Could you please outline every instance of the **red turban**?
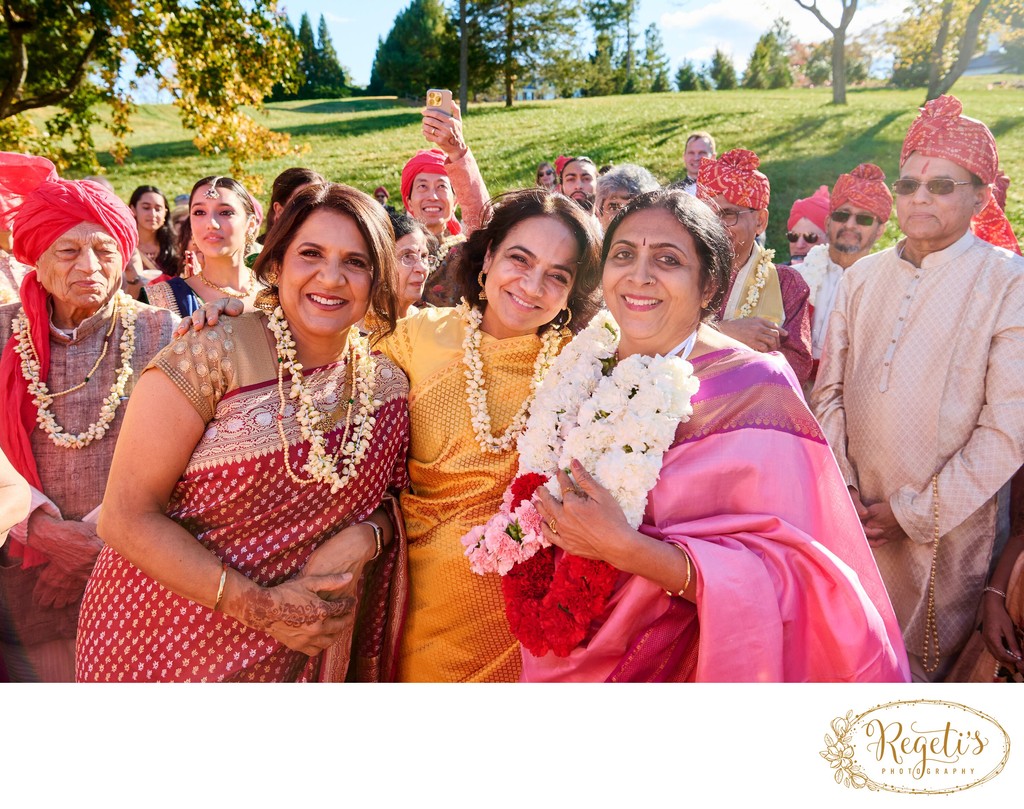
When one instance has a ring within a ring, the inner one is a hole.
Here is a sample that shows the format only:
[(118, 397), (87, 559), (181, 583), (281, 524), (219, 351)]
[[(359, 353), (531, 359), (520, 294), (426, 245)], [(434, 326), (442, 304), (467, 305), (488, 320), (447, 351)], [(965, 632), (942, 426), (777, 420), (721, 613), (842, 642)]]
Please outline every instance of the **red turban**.
[(570, 156), (560, 155), (555, 159), (554, 163), (556, 174), (560, 181), (562, 171), (567, 163), (571, 162), (574, 158)]
[(892, 194), (885, 181), (884, 172), (876, 165), (869, 163), (862, 163), (849, 173), (840, 175), (833, 188), (831, 196), (831, 212), (846, 204), (872, 212), (883, 224), (890, 219), (893, 202)]
[[(440, 174), (447, 177), (446, 162), (446, 156), (444, 152), (438, 149), (419, 150), (403, 167), (401, 175), (401, 194), (404, 208), (411, 213), (407, 201), (411, 194), (413, 183), (416, 176), (422, 173)], [(454, 235), (461, 233), (461, 226), (455, 218), (453, 213), (447, 224), (448, 231)]]
[(40, 256), (63, 234), (81, 223), (96, 223), (115, 239), (124, 262), (128, 261), (136, 249), (138, 238), (136, 221), (130, 209), (111, 191), (99, 184), (88, 180), (72, 181), (58, 179), (42, 183), (29, 193), (14, 214), (13, 221), (15, 258), (23, 263), (35, 267)]
[(10, 230), (10, 219), (12, 211), (20, 204), (23, 197), (43, 182), (57, 180), (57, 174), (53, 163), (46, 158), (30, 155), (6, 152), (0, 152), (0, 230)]
[(825, 230), (825, 221), (829, 211), (830, 200), (828, 186), (822, 185), (811, 197), (795, 200), (786, 226), (791, 231), (801, 218), (806, 218), (823, 231)]
[[(14, 255), (22, 263), (35, 266), (43, 253), (63, 234), (81, 222), (100, 224), (115, 240), (123, 258), (126, 262), (137, 246), (138, 234), (135, 220), (130, 210), (113, 192), (92, 181), (69, 181), (56, 179), (44, 182), (27, 194), (13, 215)], [(12, 335), (0, 357), (0, 445), (14, 467), (36, 489), (42, 488), (29, 437), (36, 426), (37, 411), (21, 371), (20, 360), (14, 349), (18, 338)], [(39, 361), (39, 378), (47, 382), (50, 360), (48, 294), (33, 271), (27, 274), (21, 285), (21, 305), (29, 324), (34, 348)], [(21, 557), (23, 566), (29, 567), (47, 562), (44, 554), (11, 540), (11, 555)]]
[[(997, 149), (994, 137), (986, 125), (980, 121), (962, 115), (962, 104), (955, 96), (944, 95), (927, 103), (911, 126), (903, 145), (900, 162), (901, 168), (912, 153), (948, 160), (964, 168), (980, 178), (983, 183), (996, 186), (992, 199), (983, 211), (972, 219), (971, 229), (978, 237), (995, 245), (1020, 252), (1019, 244), (997, 198), (1000, 180)], [(1006, 179), (1002, 191), (1005, 199), (1005, 188), (1010, 182)]]
[(758, 170), (760, 160), (754, 152), (743, 149), (735, 149), (725, 153), (717, 160), (705, 157), (701, 160), (697, 181), (699, 197), (706, 201), (722, 194), (731, 204), (756, 210), (767, 210), (770, 199), (770, 184), (768, 178)]

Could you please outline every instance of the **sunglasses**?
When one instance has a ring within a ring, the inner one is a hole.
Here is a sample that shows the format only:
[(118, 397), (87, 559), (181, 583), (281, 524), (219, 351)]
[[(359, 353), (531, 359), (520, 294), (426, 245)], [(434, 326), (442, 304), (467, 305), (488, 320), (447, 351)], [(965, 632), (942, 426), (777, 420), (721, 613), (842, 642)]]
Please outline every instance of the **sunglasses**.
[(807, 244), (814, 244), (818, 242), (819, 238), (818, 234), (805, 234), (789, 231), (786, 235), (790, 243), (795, 243), (802, 238)]
[(549, 169), (548, 170), (544, 170), (540, 172), (539, 171), (537, 177), (545, 176), (549, 176), (554, 175), (554, 171)]
[(836, 211), (829, 214), (832, 221), (839, 223), (845, 223), (853, 216), (857, 224), (861, 226), (868, 227), (874, 224), (876, 220), (875, 216), (867, 214), (854, 214), (848, 211)]
[(972, 185), (972, 181), (955, 181), (949, 178), (937, 178), (924, 182), (909, 178), (902, 178), (893, 183), (892, 188), (894, 193), (901, 196), (914, 194), (923, 184), (930, 194), (941, 196), (952, 194), (957, 186), (965, 186)]

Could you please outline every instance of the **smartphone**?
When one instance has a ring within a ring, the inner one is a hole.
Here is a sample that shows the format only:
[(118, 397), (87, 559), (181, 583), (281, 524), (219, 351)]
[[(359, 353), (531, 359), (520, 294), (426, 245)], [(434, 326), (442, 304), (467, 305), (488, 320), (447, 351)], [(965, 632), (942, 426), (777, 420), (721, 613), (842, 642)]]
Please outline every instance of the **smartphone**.
[(445, 115), (453, 117), (453, 101), (451, 91), (446, 89), (428, 89), (426, 97), (426, 106), (432, 109), (435, 109)]

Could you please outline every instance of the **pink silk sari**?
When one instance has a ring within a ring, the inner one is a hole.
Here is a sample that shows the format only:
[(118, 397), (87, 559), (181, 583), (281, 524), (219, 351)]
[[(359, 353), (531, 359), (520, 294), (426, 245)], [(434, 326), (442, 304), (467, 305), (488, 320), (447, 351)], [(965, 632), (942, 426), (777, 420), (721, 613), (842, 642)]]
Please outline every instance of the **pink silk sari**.
[[(314, 549), (341, 528), (369, 517), (389, 491), (406, 486), (405, 460), (408, 441), (407, 382), (399, 373), (378, 371), (377, 397), (381, 400), (369, 453), (360, 464), (358, 477), (334, 496), (326, 484), (298, 485), (286, 474), (276, 422), (279, 403), (276, 379), (239, 389), (225, 395), (171, 497), (167, 513), (221, 559), (265, 587), (296, 577)], [(390, 678), (406, 589), (404, 534), (395, 513), (396, 539), (364, 577), (354, 637), (312, 658), (287, 648), (269, 635), (167, 590), (109, 547), (101, 551), (84, 596), (79, 623), (76, 669), (79, 681), (292, 681)], [(300, 440), (293, 409), (289, 404), (284, 421), (293, 471), (301, 469), (308, 444)], [(328, 437), (327, 451), (334, 453), (343, 433), (339, 425)], [(306, 372), (312, 386), (336, 366)]]
[(901, 634), (856, 513), (829, 447), (802, 398), (790, 367), (778, 357), (726, 348), (693, 361), (700, 383), (691, 420), (679, 427), (674, 446), (666, 453), (659, 481), (650, 494), (642, 533), (683, 547), (693, 560), (697, 604), (673, 597), (647, 579), (624, 574), (602, 618), (593, 623), (588, 639), (567, 657), (524, 655), (523, 681), (761, 681), (908, 681), (909, 671)]

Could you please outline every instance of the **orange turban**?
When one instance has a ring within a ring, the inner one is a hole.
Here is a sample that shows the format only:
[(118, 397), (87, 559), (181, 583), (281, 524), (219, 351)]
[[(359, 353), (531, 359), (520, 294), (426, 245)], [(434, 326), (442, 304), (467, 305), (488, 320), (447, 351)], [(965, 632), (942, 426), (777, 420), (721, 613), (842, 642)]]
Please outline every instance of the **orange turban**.
[(55, 179), (40, 184), (28, 194), (13, 215), (14, 253), (16, 259), (26, 265), (35, 267), (39, 258), (62, 234), (79, 224), (87, 222), (101, 225), (116, 241), (123, 261), (127, 262), (135, 251), (138, 241), (137, 225), (131, 210), (111, 191), (99, 184), (88, 180), (74, 181)]
[(829, 212), (830, 199), (827, 185), (822, 185), (811, 197), (795, 200), (787, 224), (787, 229), (792, 230), (801, 218), (806, 218), (823, 231), (825, 230), (825, 220)]
[(754, 152), (743, 149), (735, 149), (723, 154), (719, 159), (703, 158), (700, 164), (697, 182), (699, 198), (708, 201), (721, 194), (731, 204), (756, 210), (763, 210), (768, 208), (770, 197), (770, 184), (768, 178), (758, 170), (760, 160)]
[(983, 122), (962, 115), (962, 104), (955, 96), (944, 95), (927, 103), (908, 131), (901, 154), (900, 164), (901, 168), (912, 153), (917, 152), (926, 156), (949, 160), (976, 175), (983, 183), (995, 186), (992, 199), (983, 211), (972, 219), (971, 229), (980, 238), (999, 247), (1004, 247), (1020, 254), (1019, 244), (997, 198), (1000, 192), (1004, 200), (1009, 180), (1000, 172), (996, 142), (989, 128)]
[[(407, 201), (411, 194), (414, 178), (421, 173), (439, 174), (447, 177), (446, 156), (444, 152), (438, 149), (429, 150), (419, 150), (403, 167), (401, 175), (401, 195), (406, 211), (410, 211)], [(449, 220), (447, 224), (448, 231), (453, 235), (461, 234), (461, 226), (453, 215)]]
[(890, 219), (893, 202), (892, 194), (886, 183), (884, 172), (876, 165), (869, 163), (862, 163), (849, 173), (840, 175), (833, 188), (831, 196), (831, 212), (846, 204), (872, 212), (883, 224)]
[(43, 182), (57, 180), (57, 174), (53, 163), (46, 158), (24, 154), (5, 152), (0, 152), (0, 229), (9, 230), (13, 210), (19, 205), (23, 197)]

